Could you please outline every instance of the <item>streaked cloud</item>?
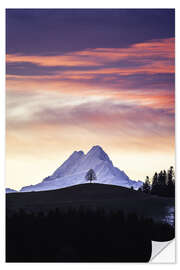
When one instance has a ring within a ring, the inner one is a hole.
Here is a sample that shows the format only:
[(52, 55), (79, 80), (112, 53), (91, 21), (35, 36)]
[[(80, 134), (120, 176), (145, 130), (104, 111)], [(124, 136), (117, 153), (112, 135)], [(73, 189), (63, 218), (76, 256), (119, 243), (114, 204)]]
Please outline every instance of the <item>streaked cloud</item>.
[(69, 94), (75, 96), (89, 96), (93, 95), (112, 98), (122, 99), (129, 102), (137, 102), (141, 105), (146, 106), (160, 108), (164, 107), (173, 109), (174, 103), (174, 38), (154, 40), (142, 43), (134, 44), (126, 48), (106, 48), (88, 49), (81, 51), (66, 53), (65, 55), (49, 56), (7, 55), (7, 89), (15, 91), (42, 91), (54, 91), (63, 94)]
[[(13, 62), (28, 62), (43, 66), (72, 66), (79, 65), (85, 66), (97, 64), (98, 65), (102, 64), (106, 62), (116, 62), (120, 60), (128, 58), (129, 59), (144, 61), (144, 57), (147, 60), (164, 58), (165, 59), (174, 59), (174, 50), (175, 42), (174, 38), (170, 38), (166, 39), (163, 39), (148, 41), (147, 42), (134, 44), (126, 48), (105, 48), (89, 49), (81, 51), (71, 52), (73, 53), (67, 53), (63, 55), (49, 56), (40, 56), (13, 54), (8, 54), (6, 59), (8, 63)], [(88, 60), (94, 60), (91, 62)]]
[[(96, 96), (86, 97), (82, 96), (67, 98), (69, 97), (56, 93), (39, 93), (27, 95), (25, 93), (8, 93), (7, 127), (11, 130), (30, 129), (35, 129), (42, 126), (48, 126), (49, 130), (54, 127), (62, 129), (71, 128), (82, 127), (92, 132), (96, 132), (102, 135), (106, 133), (106, 136), (111, 133), (115, 136), (129, 137), (138, 138), (144, 140), (145, 137), (150, 139), (150, 144), (152, 143), (152, 139), (156, 138), (157, 141), (170, 136), (171, 138), (174, 134), (174, 113), (170, 106), (168, 107), (158, 105), (158, 101), (154, 101), (154, 108), (147, 98), (147, 106), (134, 101), (134, 97), (114, 99), (107, 97)], [(143, 95), (142, 99), (146, 99)]]

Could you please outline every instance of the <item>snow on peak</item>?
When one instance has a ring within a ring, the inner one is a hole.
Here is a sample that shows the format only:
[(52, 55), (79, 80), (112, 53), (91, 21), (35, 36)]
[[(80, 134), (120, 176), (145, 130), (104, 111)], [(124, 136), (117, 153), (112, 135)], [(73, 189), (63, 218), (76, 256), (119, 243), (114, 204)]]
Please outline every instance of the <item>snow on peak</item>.
[(7, 188), (5, 189), (6, 193), (12, 193), (19, 192), (15, 190), (10, 188)]
[(70, 156), (68, 159), (68, 160), (73, 159), (75, 159), (84, 155), (84, 152), (82, 151), (74, 151)]
[(80, 155), (78, 156), (84, 155), (84, 152), (82, 151), (74, 151), (72, 155)]
[(106, 160), (109, 161), (110, 161), (109, 157), (108, 156), (100, 146), (96, 145), (97, 146), (93, 146), (89, 151), (86, 156), (88, 157), (92, 156), (90, 157), (98, 158), (98, 159), (106, 161)]
[(70, 156), (51, 176), (47, 177), (40, 183), (33, 186), (24, 187), (20, 190), (26, 192), (30, 191), (39, 190), (46, 190), (62, 188), (87, 182), (85, 179), (85, 175), (89, 169), (93, 169), (95, 171), (97, 178), (96, 182), (100, 183), (109, 184), (128, 187), (134, 186), (136, 188), (142, 184), (135, 181), (130, 180), (128, 176), (124, 172), (117, 168), (113, 166), (112, 162), (104, 151), (100, 146), (96, 145), (89, 150), (87, 154), (84, 154), (83, 151), (74, 151)]
[(76, 164), (84, 155), (83, 151), (74, 151), (68, 159), (53, 173), (52, 177), (53, 179), (56, 178), (63, 177), (61, 176), (67, 175), (72, 173)]

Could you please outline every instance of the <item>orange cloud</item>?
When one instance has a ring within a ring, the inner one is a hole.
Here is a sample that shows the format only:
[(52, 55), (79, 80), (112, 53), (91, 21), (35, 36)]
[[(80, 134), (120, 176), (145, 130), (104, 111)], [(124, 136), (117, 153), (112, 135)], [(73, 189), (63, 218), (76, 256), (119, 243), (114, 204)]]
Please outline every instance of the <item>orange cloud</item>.
[(148, 42), (134, 44), (127, 48), (104, 48), (90, 49), (82, 51), (77, 52), (73, 53), (78, 56), (91, 56), (108, 60), (116, 60), (114, 61), (120, 60), (126, 58), (133, 57), (137, 58), (155, 56), (164, 57), (173, 59), (174, 57), (174, 53), (175, 39), (173, 38), (169, 38), (165, 39), (148, 41)]
[(174, 112), (175, 97), (173, 92), (161, 91), (154, 91), (147, 93), (149, 92), (138, 91), (134, 91), (129, 90), (129, 91), (112, 92), (112, 97), (115, 99), (126, 100), (130, 103), (138, 104), (144, 106), (158, 109), (159, 108), (170, 109), (172, 113), (173, 112)]
[[(83, 79), (82, 75), (69, 75), (71, 78), (71, 80), (63, 80), (58, 77), (60, 75), (56, 75), (56, 80), (50, 76), (26, 76), (8, 75), (7, 85), (7, 89), (12, 89), (15, 91), (29, 91), (27, 92), (40, 91), (57, 92), (62, 94), (82, 97), (89, 96), (99, 96), (125, 101), (123, 102), (131, 104), (134, 103), (139, 104), (147, 107), (160, 108), (164, 108), (171, 109), (171, 111), (174, 111), (174, 107), (175, 101), (174, 91), (160, 90), (156, 89), (136, 89), (134, 90), (125, 88), (121, 81), (118, 88), (111, 85), (105, 85), (108, 78), (111, 84), (112, 77), (105, 77), (104, 83), (96, 84), (97, 83), (92, 84), (90, 81), (86, 82)], [(94, 77), (90, 74), (86, 74), (85, 77), (88, 81)]]
[[(164, 58), (172, 60), (174, 59), (174, 38), (170, 38), (168, 39), (155, 40), (147, 42), (135, 44), (127, 48), (105, 48), (89, 49), (81, 51), (73, 52), (62, 55), (52, 56), (34, 56), (11, 54), (7, 54), (6, 59), (7, 63), (22, 62), (27, 62), (36, 64), (42, 66), (100, 66), (106, 64), (110, 62), (117, 62), (124, 59), (128, 59), (142, 61), (146, 67), (147, 62), (147, 58), (150, 60), (156, 57), (160, 58)], [(159, 66), (164, 65), (164, 69), (166, 65), (167, 65), (167, 60), (160, 59), (159, 62)], [(173, 62), (168, 64), (173, 66)], [(152, 68), (150, 71), (148, 72), (153, 72)], [(163, 69), (161, 66), (161, 70)]]
[[(89, 49), (57, 56), (39, 56), (17, 55), (7, 55), (7, 63), (17, 63), (26, 62), (33, 63), (40, 66), (48, 67), (55, 66), (82, 67), (81, 70), (62, 70), (60, 71), (55, 69), (50, 75), (44, 75), (28, 76), (23, 74), (17, 75), (13, 75), (7, 74), (7, 87), (13, 89), (11, 88), (19, 89), (23, 87), (27, 89), (50, 89), (51, 91), (54, 89), (64, 91), (73, 88), (75, 89), (79, 87), (84, 89), (95, 88), (93, 80), (100, 77), (102, 86), (105, 87), (106, 82), (110, 81), (109, 75), (112, 79), (112, 82), (118, 83), (118, 78), (115, 76), (124, 76), (140, 74), (144, 74), (151, 75), (169, 73), (174, 74), (174, 38), (170, 38), (168, 39), (164, 39), (135, 44), (127, 48), (105, 48)], [(125, 59), (130, 60), (140, 64), (132, 67), (130, 63), (124, 67), (113, 67), (113, 63)], [(94, 69), (83, 70), (83, 66), (93, 66)], [(89, 80), (87, 84), (84, 80)], [(122, 80), (119, 85), (122, 86)]]
[(31, 63), (42, 66), (95, 66), (99, 65), (97, 62), (92, 60), (81, 57), (73, 56), (73, 53), (72, 55), (52, 56), (34, 56), (20, 55), (16, 54), (16, 55), (11, 54), (7, 54), (6, 58), (6, 62), (8, 63), (21, 62), (26, 62)]
[[(150, 75), (164, 73), (174, 73), (174, 38), (167, 39), (164, 39), (135, 44), (127, 48), (105, 48), (89, 49), (77, 52), (73, 52), (68, 54), (56, 56), (39, 56), (7, 55), (7, 63), (28, 62), (43, 66), (86, 66), (93, 65), (96, 69), (80, 70), (71, 70), (70, 68), (62, 71), (56, 70), (51, 75), (39, 75), (35, 76), (19, 75), (11, 75), (7, 74), (7, 89), (17, 91), (16, 90), (33, 92), (34, 91), (56, 91), (63, 94), (82, 97), (95, 95), (110, 98), (114, 100), (120, 100), (127, 104), (138, 104), (141, 106), (152, 108), (164, 108), (174, 112), (174, 92), (169, 91), (156, 88), (148, 89), (132, 89), (126, 86), (128, 79), (122, 79), (118, 81), (118, 76), (123, 76), (141, 74), (146, 74)], [(142, 64), (137, 66), (116, 67), (112, 67), (112, 62), (116, 62), (123, 59), (130, 59), (133, 61)], [(100, 83), (96, 82), (97, 77), (101, 79)]]

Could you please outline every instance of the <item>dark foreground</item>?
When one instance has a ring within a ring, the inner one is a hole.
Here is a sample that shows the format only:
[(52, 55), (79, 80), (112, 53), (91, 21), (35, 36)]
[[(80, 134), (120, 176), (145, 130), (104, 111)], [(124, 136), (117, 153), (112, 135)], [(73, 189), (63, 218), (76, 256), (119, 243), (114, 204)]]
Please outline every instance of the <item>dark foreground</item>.
[(78, 209), (82, 206), (93, 209), (104, 208), (108, 211), (115, 210), (121, 210), (128, 213), (131, 212), (135, 212), (143, 216), (155, 218), (159, 219), (159, 217), (163, 219), (166, 214), (168, 207), (174, 207), (174, 198), (169, 198), (161, 197), (150, 195), (123, 187), (110, 185), (100, 184), (92, 183), (94, 184), (83, 184), (69, 187), (61, 189), (55, 190), (36, 192), (10, 193), (6, 195), (6, 205), (7, 213), (10, 214), (15, 211), (19, 209), (23, 209), (30, 212), (47, 212), (56, 208), (63, 210), (67, 209), (71, 207)]
[[(87, 184), (56, 191), (38, 192), (15, 194), (8, 194), (7, 199), (6, 240), (6, 261), (9, 262), (149, 262), (151, 255), (151, 241), (167, 241), (174, 238), (174, 227), (161, 222), (158, 223), (145, 215), (141, 215), (133, 208), (128, 208), (128, 202), (126, 211), (118, 210), (117, 204), (133, 201), (135, 205), (138, 197), (145, 202), (153, 199), (135, 191), (131, 191), (124, 188), (93, 184)], [(42, 204), (40, 212), (38, 202)], [(100, 190), (103, 190), (99, 199), (97, 195), (100, 195)], [(12, 201), (17, 204), (12, 206)], [(36, 211), (32, 210), (37, 206)], [(71, 197), (71, 202), (67, 202)], [(45, 198), (44, 205), (42, 203)]]

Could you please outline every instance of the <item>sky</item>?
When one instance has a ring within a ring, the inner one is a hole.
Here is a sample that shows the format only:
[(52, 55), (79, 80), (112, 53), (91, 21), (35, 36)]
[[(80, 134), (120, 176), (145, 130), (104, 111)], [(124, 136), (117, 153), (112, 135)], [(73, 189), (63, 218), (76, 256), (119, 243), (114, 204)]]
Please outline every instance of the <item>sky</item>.
[(52, 174), (74, 150), (82, 150), (86, 153), (93, 145), (100, 145), (109, 156), (115, 166), (125, 171), (131, 179), (144, 180), (147, 175), (152, 177), (155, 172), (174, 166), (174, 126), (175, 110), (174, 106), (175, 92), (174, 50), (175, 42), (175, 14), (174, 9), (39, 9), (6, 9), (6, 161), (6, 186), (12, 188), (19, 189), (24, 186), (39, 183), (47, 176)]

